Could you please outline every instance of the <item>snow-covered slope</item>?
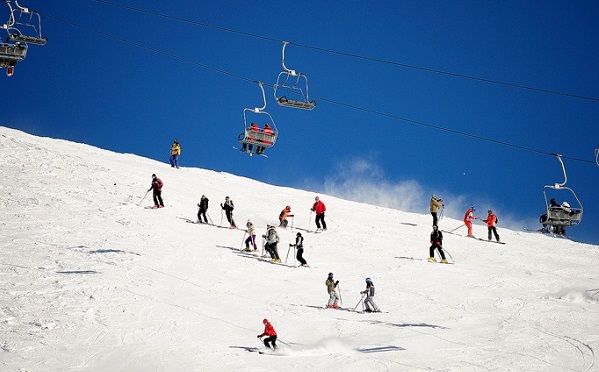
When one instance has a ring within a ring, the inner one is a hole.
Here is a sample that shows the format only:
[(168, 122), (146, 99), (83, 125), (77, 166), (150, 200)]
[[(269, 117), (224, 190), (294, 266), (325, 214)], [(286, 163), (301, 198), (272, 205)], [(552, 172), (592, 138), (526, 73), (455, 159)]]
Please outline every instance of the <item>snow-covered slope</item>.
[[(597, 332), (599, 272), (599, 247), (499, 228), (504, 246), (446, 233), (445, 246), (456, 264), (435, 264), (420, 260), (427, 257), (431, 218), (427, 212), (412, 214), (320, 195), (327, 207), (328, 231), (321, 234), (304, 233), (308, 269), (277, 265), (239, 252), (245, 231), (185, 223), (185, 219), (196, 219), (198, 198), (204, 193), (210, 200), (209, 213), (215, 224), (227, 225), (218, 205), (228, 195), (234, 200), (236, 221), (241, 228), (250, 218), (264, 234), (266, 223), (275, 222), (281, 209), (289, 204), (295, 214), (294, 227), (313, 228), (313, 192), (269, 185), (221, 172), (189, 168), (173, 169), (166, 164), (127, 154), (119, 154), (72, 142), (36, 137), (0, 126), (0, 284), (0, 371), (425, 371), (599, 371), (599, 337)], [(339, 281), (344, 308), (357, 306), (366, 276), (372, 278), (377, 289), (376, 302), (387, 313), (367, 314), (320, 308), (328, 299), (324, 282), (330, 271)], [(263, 331), (262, 318), (269, 318), (279, 335), (279, 354), (265, 355), (247, 351), (262, 346), (256, 336)], [(149, 186), (153, 172), (164, 181), (165, 209), (143, 209), (152, 204), (150, 194), (139, 204)], [(280, 230), (279, 251), (284, 261), (297, 230)], [(449, 231), (462, 222), (443, 218), (441, 228)], [(486, 227), (475, 225), (475, 235), (486, 237)]]

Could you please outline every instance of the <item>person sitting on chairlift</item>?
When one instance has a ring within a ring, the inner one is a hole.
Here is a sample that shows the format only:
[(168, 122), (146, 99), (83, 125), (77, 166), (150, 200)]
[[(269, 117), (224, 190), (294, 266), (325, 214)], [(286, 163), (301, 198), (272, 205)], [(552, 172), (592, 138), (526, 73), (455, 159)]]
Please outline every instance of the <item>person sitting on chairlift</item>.
[[(253, 149), (253, 145), (250, 143), (248, 147), (248, 145), (245, 141), (242, 146), (242, 151), (245, 152), (249, 151), (251, 153)], [(252, 122), (249, 129), (251, 133), (252, 132), (259, 132), (259, 128), (257, 124), (253, 122)], [(247, 137), (246, 140), (252, 141), (256, 141), (256, 138), (252, 137)]]
[[(270, 124), (266, 123), (262, 131), (265, 134), (269, 136), (274, 136), (274, 132), (271, 127)], [(256, 151), (256, 154), (262, 154), (265, 148), (266, 147), (260, 146), (259, 146)], [(267, 140), (263, 140), (262, 142), (268, 145), (272, 144), (272, 141)]]

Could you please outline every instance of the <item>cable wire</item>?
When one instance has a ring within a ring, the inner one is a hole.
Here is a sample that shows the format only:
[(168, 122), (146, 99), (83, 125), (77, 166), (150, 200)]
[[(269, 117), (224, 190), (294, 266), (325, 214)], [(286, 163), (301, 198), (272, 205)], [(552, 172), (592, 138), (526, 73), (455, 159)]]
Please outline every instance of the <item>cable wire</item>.
[[(518, 89), (532, 91), (572, 98), (586, 100), (595, 102), (599, 102), (599, 98), (583, 95), (536, 87), (486, 78), (452, 72), (408, 64), (352, 53), (338, 51), (331, 49), (305, 44), (290, 42), (288, 44), (303, 48), (315, 50), (320, 52), (342, 56), (372, 62), (421, 71), (442, 75), (471, 80), (491, 84), (505, 86)], [(183, 18), (116, 3), (105, 0), (90, 0), (96, 2), (154, 16), (213, 29), (279, 43), (284, 42), (282, 40), (242, 31)]]
[[(553, 153), (507, 142), (477, 135), (440, 126), (398, 116), (380, 111), (322, 97), (312, 96), (319, 100), (332, 104), (397, 120), (450, 133), (497, 144), (543, 155), (553, 156)], [(136, 42), (101, 31), (46, 13), (38, 12), (45, 16), (78, 28), (100, 35), (158, 54), (194, 65), (212, 71), (247, 82), (256, 83), (257, 80), (204, 64), (192, 59), (184, 57)], [(594, 158), (593, 161), (562, 155), (562, 158), (581, 162), (596, 163)], [(261, 83), (270, 88), (274, 88), (274, 84)], [(102, 2), (104, 0), (92, 0)]]

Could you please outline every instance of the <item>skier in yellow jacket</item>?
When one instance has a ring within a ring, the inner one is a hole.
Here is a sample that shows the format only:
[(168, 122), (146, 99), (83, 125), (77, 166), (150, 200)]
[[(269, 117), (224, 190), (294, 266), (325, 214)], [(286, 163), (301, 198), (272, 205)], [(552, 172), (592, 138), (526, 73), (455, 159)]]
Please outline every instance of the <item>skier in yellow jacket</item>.
[(179, 169), (178, 160), (179, 155), (180, 157), (181, 152), (181, 148), (178, 141), (176, 139), (171, 147), (171, 154), (170, 161), (171, 167), (175, 167), (175, 168)]

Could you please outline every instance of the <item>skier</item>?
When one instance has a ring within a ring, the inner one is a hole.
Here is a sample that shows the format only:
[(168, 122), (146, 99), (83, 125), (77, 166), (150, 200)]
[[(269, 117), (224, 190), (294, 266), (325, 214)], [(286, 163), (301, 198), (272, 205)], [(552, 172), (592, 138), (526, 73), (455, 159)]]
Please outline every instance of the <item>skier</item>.
[[(257, 336), (257, 338), (260, 338), (264, 336), (269, 336), (263, 340), (264, 345), (269, 349), (277, 350), (276, 342), (277, 338), (277, 334), (272, 325), (268, 320), (269, 319), (263, 319), (263, 323), (265, 327), (263, 333)], [(270, 344), (272, 344), (272, 348), (271, 346)]]
[(308, 267), (308, 265), (306, 261), (303, 257), (303, 253), (304, 251), (303, 246), (303, 242), (304, 238), (299, 231), (296, 235), (296, 240), (295, 244), (290, 244), (291, 247), (295, 247), (297, 250), (296, 259), (300, 262), (300, 266), (307, 267)]
[(429, 256), (428, 261), (432, 262), (436, 262), (434, 255), (435, 248), (437, 249), (442, 259), (440, 263), (447, 263), (442, 246), (443, 235), (436, 225), (433, 225), (433, 230), (430, 236), (430, 241), (431, 245), (429, 249)]
[(293, 213), (292, 215), (290, 206), (286, 206), (281, 212), (279, 216), (279, 220), (280, 222), (279, 227), (286, 228), (288, 225), (287, 217), (294, 217)]
[(374, 303), (373, 298), (375, 294), (375, 290), (374, 285), (371, 279), (370, 278), (366, 278), (366, 290), (362, 291), (361, 294), (366, 295), (366, 299), (364, 301), (365, 308), (364, 312), (380, 312), (380, 310), (376, 304)]
[(437, 199), (434, 194), (431, 195), (430, 204), (430, 212), (433, 218), (433, 225), (438, 225), (438, 221), (437, 214), (439, 207), (444, 207), (443, 200), (444, 199)]
[(473, 234), (472, 223), (476, 218), (473, 213), (477, 209), (473, 206), (466, 211), (466, 212), (464, 216), (464, 220), (463, 221), (466, 226), (468, 230), (467, 236), (473, 238), (474, 238)]
[(172, 146), (171, 147), (171, 154), (170, 161), (171, 167), (175, 167), (179, 169), (178, 161), (178, 157), (179, 157), (181, 153), (181, 149), (178, 140), (174, 140), (174, 142)]
[(492, 233), (493, 233), (497, 242), (500, 242), (500, 238), (497, 231), (496, 227), (497, 217), (493, 214), (492, 210), (488, 210), (488, 215), (487, 219), (484, 219), (483, 222), (487, 223), (488, 231), (488, 240), (490, 241), (492, 237)]
[(326, 307), (329, 308), (334, 308), (336, 309), (340, 307), (338, 304), (339, 299), (339, 295), (336, 290), (339, 283), (339, 280), (335, 281), (333, 278), (333, 274), (332, 272), (328, 274), (328, 277), (325, 283), (326, 287), (327, 285), (327, 290), (330, 297), (328, 303)]
[(157, 174), (152, 174), (152, 181), (151, 186), (148, 190), (148, 191), (153, 190), (154, 209), (155, 208), (163, 208), (164, 204), (161, 195), (161, 191), (163, 186), (163, 182), (155, 175)]
[[(208, 209), (208, 205), (209, 199), (204, 195), (202, 195), (201, 198), (200, 203), (196, 204), (199, 208), (198, 213), (198, 219), (199, 223), (208, 223), (208, 220), (206, 214)], [(202, 219), (203, 216), (203, 221)]]
[(221, 209), (225, 210), (226, 216), (231, 228), (236, 229), (237, 227), (234, 221), (233, 215), (234, 205), (233, 201), (227, 196), (226, 195), (224, 206), (221, 202), (221, 205), (220, 203)]
[(273, 262), (280, 263), (281, 261), (278, 252), (278, 248), (279, 236), (274, 225), (267, 224), (267, 233), (262, 237), (266, 239), (265, 249), (270, 255)]
[(256, 236), (255, 227), (249, 218), (246, 224), (247, 229), (248, 237), (245, 241), (245, 245), (246, 245), (245, 251), (251, 251), (250, 247), (250, 243), (251, 243), (253, 247), (253, 251), (256, 252), (258, 251), (256, 244)]
[[(317, 230), (315, 231), (326, 231), (327, 229), (325, 220), (324, 220), (326, 208), (323, 202), (321, 201), (320, 200), (318, 196), (315, 197), (315, 202), (311, 210), (315, 212), (316, 214), (315, 223), (316, 221)], [(320, 222), (322, 222), (322, 228), (321, 230), (321, 226)]]

